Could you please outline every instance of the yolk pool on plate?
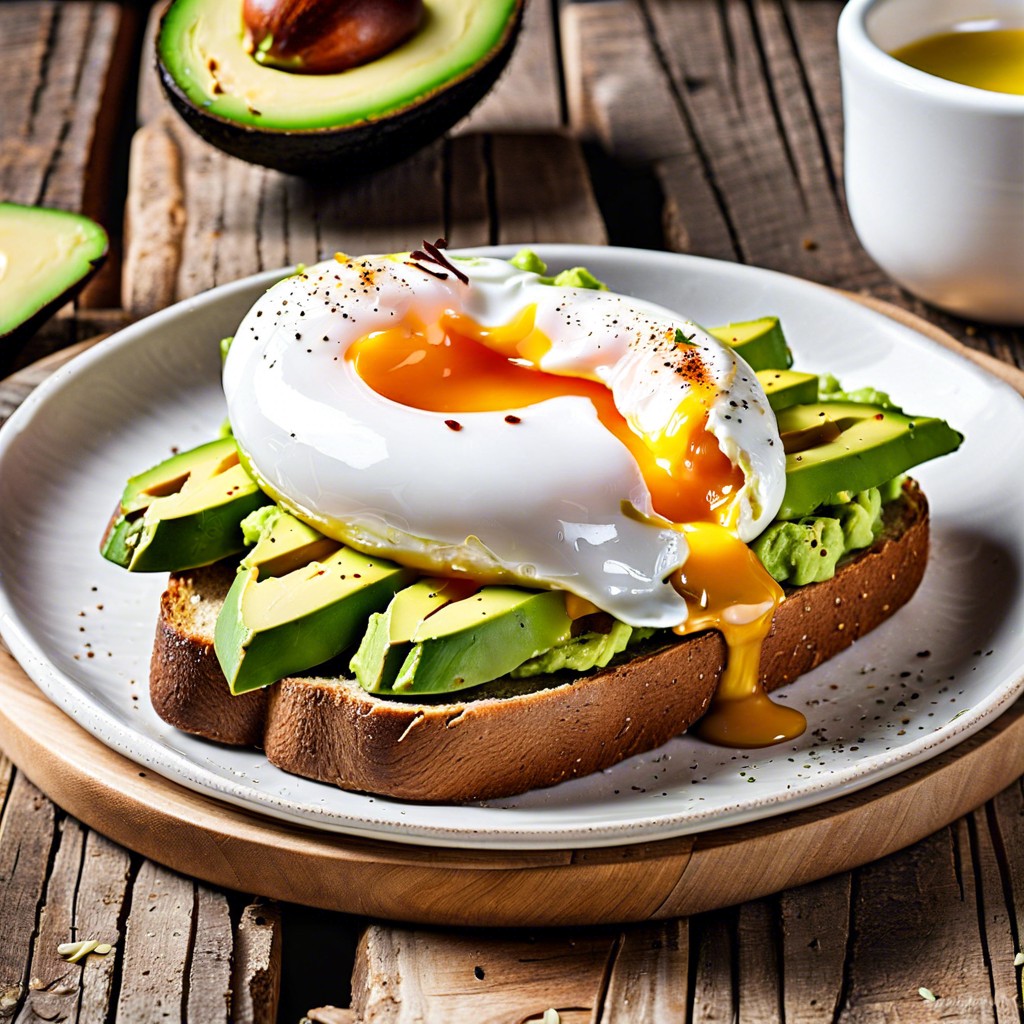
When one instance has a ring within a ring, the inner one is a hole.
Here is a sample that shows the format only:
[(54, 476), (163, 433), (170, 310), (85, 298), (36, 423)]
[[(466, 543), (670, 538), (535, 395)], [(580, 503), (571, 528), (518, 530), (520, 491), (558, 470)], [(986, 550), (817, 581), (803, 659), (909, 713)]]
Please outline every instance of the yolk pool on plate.
[(996, 27), (978, 28), (965, 25), (950, 31), (931, 35), (893, 50), (891, 55), (906, 64), (925, 72), (950, 81), (991, 91), (1024, 95), (1024, 28)]
[(381, 396), (410, 407), (445, 413), (516, 410), (516, 423), (527, 422), (530, 405), (569, 394), (590, 399), (602, 424), (628, 448), (639, 466), (657, 512), (685, 533), (691, 553), (671, 582), (686, 600), (689, 614), (679, 633), (715, 628), (722, 633), (728, 648), (727, 664), (710, 709), (698, 730), (711, 741), (732, 746), (763, 746), (800, 735), (807, 723), (799, 712), (774, 704), (766, 695), (760, 682), (760, 649), (783, 593), (749, 548), (728, 528), (734, 525), (730, 499), (743, 485), (743, 472), (729, 461), (707, 428), (707, 415), (716, 390), (704, 371), (698, 349), (680, 349), (680, 369), (690, 386), (668, 430), (658, 437), (643, 437), (635, 432), (615, 406), (612, 394), (600, 381), (545, 372), (537, 365), (551, 347), (550, 339), (534, 327), (534, 307), (525, 307), (508, 324), (486, 328), (463, 314), (447, 313), (439, 323), (427, 324), (409, 315), (393, 328), (368, 334), (351, 346), (347, 354), (358, 376)]

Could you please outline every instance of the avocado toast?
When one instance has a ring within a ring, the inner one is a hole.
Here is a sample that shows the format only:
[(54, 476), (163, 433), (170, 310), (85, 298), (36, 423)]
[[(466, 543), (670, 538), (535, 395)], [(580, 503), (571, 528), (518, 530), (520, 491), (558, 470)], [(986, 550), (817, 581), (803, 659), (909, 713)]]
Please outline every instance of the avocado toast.
[[(524, 586), (522, 578), (468, 571), (459, 562), (492, 549), (472, 535), (439, 573), (424, 554), (390, 557), (331, 533), (331, 524), (285, 501), (235, 520), (203, 516), (189, 492), (218, 493), (207, 472), (182, 479), (180, 464), (144, 473), (152, 501), (139, 500), (138, 478), (132, 478), (111, 533), (161, 537), (161, 502), (188, 508), (210, 554), (252, 545), (242, 562), (197, 569), (213, 559), (190, 549), (186, 560), (149, 566), (178, 571), (163, 602), (152, 673), (154, 706), (171, 723), (221, 741), (263, 744), (274, 764), (350, 788), (421, 800), (463, 800), (513, 793), (598, 769), (659, 744), (686, 728), (710, 705), (731, 745), (756, 746), (780, 740), (764, 690), (789, 681), (871, 629), (909, 598), (920, 579), (927, 552), (927, 510), (920, 492), (900, 479), (907, 468), (957, 447), (959, 436), (939, 420), (905, 416), (881, 393), (844, 395), (833, 382), (794, 372), (778, 322), (767, 318), (710, 331), (746, 356), (736, 369), (771, 404), (778, 458), (785, 461), (785, 490), (765, 517), (745, 546), (722, 530), (686, 533), (692, 550), (729, 541), (730, 564), (769, 581), (811, 585), (765, 605), (742, 591), (720, 613), (713, 588), (733, 573), (716, 569), (696, 591), (701, 557), (685, 556), (685, 576), (671, 588), (686, 594), (691, 617), (686, 636), (587, 598), (581, 587)], [(676, 356), (692, 392), (693, 369), (715, 355), (686, 321), (663, 351)], [(737, 663), (747, 662), (753, 645), (756, 691), (740, 702), (719, 681)], [(253, 453), (251, 436), (237, 440), (241, 464), (267, 495), (281, 499)], [(716, 389), (725, 421), (749, 416), (756, 398)], [(435, 420), (460, 443), (478, 426), (468, 413), (446, 417)], [(520, 438), (522, 421), (533, 426), (535, 406), (525, 404), (504, 415), (504, 429)], [(771, 636), (743, 634), (755, 610)], [(247, 490), (225, 476), (239, 466), (224, 459), (225, 495)]]

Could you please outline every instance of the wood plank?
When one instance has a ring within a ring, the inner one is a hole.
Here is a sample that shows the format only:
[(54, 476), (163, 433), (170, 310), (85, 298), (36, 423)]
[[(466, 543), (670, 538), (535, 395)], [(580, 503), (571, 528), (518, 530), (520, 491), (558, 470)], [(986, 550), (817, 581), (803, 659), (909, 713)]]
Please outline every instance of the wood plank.
[(492, 144), (491, 165), (496, 203), (497, 241), (503, 243), (560, 242), (601, 245), (607, 241), (603, 220), (590, 184), (585, 162), (578, 142), (563, 135), (495, 135)]
[(979, 922), (985, 962), (988, 970), (995, 1017), (998, 1024), (1019, 1024), (1018, 1002), (1020, 993), (1014, 961), (1016, 944), (1003, 882), (1000, 855), (995, 845), (986, 808), (980, 808), (967, 818), (967, 829), (972, 842), (972, 857), (975, 869), (975, 881), (979, 910)]
[(33, 1021), (64, 1020), (75, 1016), (79, 1000), (79, 983), (86, 961), (73, 964), (66, 962), (58, 955), (57, 948), (61, 943), (82, 939), (97, 939), (108, 943), (117, 936), (96, 936), (77, 933), (74, 920), (74, 903), (85, 839), (84, 831), (73, 819), (65, 818), (58, 826), (57, 850), (47, 881), (45, 898), (33, 943), (27, 996), (16, 1019), (16, 1024), (28, 1024)]
[(790, 1024), (783, 1015), (779, 969), (782, 962), (778, 939), (777, 907), (775, 901), (761, 899), (743, 904), (737, 911), (737, 991), (739, 1012), (742, 1019), (756, 1021), (760, 1024)]
[[(998, 860), (1009, 910), (1011, 930), (1014, 942), (1013, 953), (1019, 952), (1024, 946), (1024, 780), (1018, 780), (1015, 784), (1003, 790), (991, 802), (988, 809), (988, 824)], [(1022, 979), (1018, 968), (1017, 979)]]
[[(966, 822), (961, 820), (897, 856), (866, 866), (858, 874), (854, 897), (852, 939), (845, 1000), (838, 1019), (839, 1024), (876, 1024), (890, 1021), (905, 1024), (932, 1022), (938, 1017), (988, 1024), (994, 1020), (990, 983), (981, 941), (973, 865)], [(935, 1003), (921, 996), (921, 987), (936, 996)]]
[(481, 1024), (504, 1024), (508, 1021), (539, 1021), (548, 1007), (558, 1010), (562, 1024), (581, 1024), (592, 1021), (605, 989), (606, 973), (617, 946), (617, 932), (605, 930), (569, 933), (547, 932), (526, 935), (488, 932), (447, 932), (370, 924), (360, 940), (353, 974), (352, 1005), (357, 1020), (380, 1024), (407, 1024), (445, 1020), (472, 1020)]
[(125, 308), (137, 316), (149, 315), (173, 303), (177, 297), (176, 286), (183, 254), (185, 213), (181, 148), (168, 124), (168, 117), (162, 117), (136, 131), (131, 148), (129, 187), (125, 216), (125, 256), (123, 264), (122, 298)]
[(52, 0), (38, 4), (19, 0), (0, 5), (0, 93), (5, 99), (0, 115), (0, 135), (7, 141), (0, 151), (0, 194), (15, 202), (50, 205), (73, 210), (81, 209), (87, 164), (119, 22), (118, 5), (112, 2), (57, 3)]
[(131, 899), (122, 954), (122, 978), (117, 1007), (117, 1019), (140, 1024), (162, 1024), (182, 1017), (193, 920), (195, 883), (148, 860), (143, 860), (131, 889)]
[(75, 901), (75, 938), (104, 937), (104, 941), (114, 944), (114, 951), (106, 956), (87, 956), (81, 976), (81, 993), (76, 1024), (105, 1024), (111, 1018), (115, 979), (122, 955), (121, 914), (127, 894), (131, 866), (128, 851), (90, 830), (86, 837), (84, 854)]
[(720, 198), (709, 178), (706, 163), (695, 142), (686, 111), (662, 67), (660, 56), (653, 46), (643, 12), (635, 0), (610, 0), (597, 4), (569, 4), (562, 9), (561, 28), (570, 121), (575, 133), (598, 140), (611, 156), (625, 163), (652, 163), (666, 195), (664, 215), (666, 235), (673, 249), (734, 260), (738, 253)]
[(234, 947), (234, 939), (228, 902), (223, 893), (200, 884), (196, 888), (194, 915), (194, 938), (192, 944), (186, 1010), (186, 1020), (204, 1024), (232, 1023), (232, 954)]
[(55, 843), (55, 809), (49, 800), (19, 772), (14, 775), (0, 821), (0, 1024), (14, 1020), (28, 991), (31, 944), (44, 895), (50, 859)]
[(730, 910), (711, 915), (703, 915), (697, 920), (691, 920), (691, 942), (695, 943), (696, 958), (693, 982), (693, 1020), (706, 1024), (733, 1024), (738, 1019), (733, 972), (735, 961), (735, 911)]
[(673, 4), (662, 0), (652, 0), (649, 6), (659, 52), (673, 80), (676, 92), (685, 106), (713, 181), (722, 197), (742, 260), (818, 280), (836, 280), (811, 247), (820, 227), (807, 207), (805, 193), (768, 83), (756, 23), (745, 0), (727, 0), (721, 5), (706, 3)]
[(606, 992), (596, 1024), (631, 1024), (642, 1021), (661, 1022), (686, 1021), (689, 997), (689, 932), (687, 919), (676, 919), (623, 929), (610, 971)]
[[(120, 21), (120, 6), (113, 2), (58, 3), (53, 0), (37, 3), (20, 0), (0, 4), (0, 125), (0, 194), (5, 200), (32, 205), (41, 204), (95, 215), (101, 211), (88, 192), (87, 179), (94, 146), (102, 150), (105, 140), (98, 135), (103, 96), (113, 58)], [(66, 313), (49, 321), (25, 347), (30, 360), (77, 340), (73, 317)]]
[(849, 935), (852, 874), (844, 873), (784, 892), (779, 897), (782, 933), (783, 985), (783, 1009), (785, 1024), (833, 1024), (841, 999)]
[(474, 247), (492, 244), (496, 237), (496, 230), (488, 200), (488, 172), (487, 155), (490, 150), (490, 142), (480, 135), (466, 134), (451, 139), (445, 146), (446, 219), (445, 234), (453, 247)]
[(531, 0), (527, 5), (515, 50), (506, 69), (493, 89), (484, 99), (453, 131), (454, 135), (495, 131), (542, 131), (557, 129), (562, 124), (558, 63), (555, 51), (551, 6), (548, 0)]
[[(232, 1024), (275, 1024), (280, 994), (281, 954), (281, 920), (279, 908), (272, 902), (257, 898), (244, 908), (236, 931), (233, 979)], [(199, 1017), (198, 1022), (204, 1022), (205, 1018)]]

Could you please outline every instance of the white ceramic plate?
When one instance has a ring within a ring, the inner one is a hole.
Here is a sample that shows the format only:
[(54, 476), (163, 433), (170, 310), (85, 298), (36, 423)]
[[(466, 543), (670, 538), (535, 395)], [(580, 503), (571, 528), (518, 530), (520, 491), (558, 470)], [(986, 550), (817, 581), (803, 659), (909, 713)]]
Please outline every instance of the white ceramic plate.
[(585, 263), (615, 289), (657, 301), (708, 324), (780, 314), (801, 370), (831, 370), (849, 386), (875, 384), (912, 411), (943, 415), (967, 435), (962, 449), (917, 471), (933, 507), (933, 555), (922, 589), (908, 607), (848, 651), (781, 692), (779, 698), (805, 711), (811, 725), (797, 742), (754, 752), (724, 750), (684, 737), (597, 775), (506, 800), (466, 806), (416, 805), (350, 793), (292, 776), (269, 765), (258, 751), (228, 748), (193, 738), (162, 723), (148, 706), (147, 666), (162, 578), (130, 575), (99, 557), (97, 542), (126, 477), (168, 455), (172, 445), (187, 448), (214, 436), (225, 412), (218, 381), (218, 338), (232, 332), (250, 303), (281, 274), (271, 272), (214, 290), (126, 329), (65, 367), (37, 390), (0, 434), (0, 626), (9, 646), (41, 689), (80, 724), (127, 757), (191, 788), (263, 813), (319, 828), (419, 844), (512, 849), (617, 845), (747, 822), (835, 797), (921, 762), (979, 729), (1013, 701), (1024, 685), (1024, 490), (1019, 453), (1024, 431), (1024, 402), (1006, 385), (906, 328), (815, 285), (759, 269), (655, 252), (562, 246), (538, 248), (554, 267)]

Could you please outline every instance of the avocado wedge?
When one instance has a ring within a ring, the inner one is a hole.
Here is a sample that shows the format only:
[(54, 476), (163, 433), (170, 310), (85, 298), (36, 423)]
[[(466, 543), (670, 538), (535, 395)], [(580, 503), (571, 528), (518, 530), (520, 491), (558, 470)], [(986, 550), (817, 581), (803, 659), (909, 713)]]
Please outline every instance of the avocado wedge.
[(778, 427), (786, 454), (786, 489), (777, 519), (791, 520), (808, 515), (821, 505), (831, 504), (840, 493), (855, 493), (881, 486), (914, 466), (957, 449), (964, 438), (941, 419), (914, 416), (880, 406), (848, 402), (826, 402), (791, 406), (777, 414)]
[(766, 316), (752, 321), (731, 323), (723, 326), (708, 328), (708, 333), (733, 349), (756, 371), (771, 369), (790, 369), (794, 360), (787, 343), (778, 317)]
[(756, 376), (764, 391), (772, 410), (779, 412), (794, 405), (813, 403), (818, 400), (818, 387), (819, 383), (817, 375), (782, 369), (758, 370)]
[(135, 572), (177, 571), (210, 564), (244, 549), (241, 521), (268, 501), (240, 463), (234, 438), (226, 437), (178, 454), (128, 480), (116, 513), (101, 543), (101, 553), (107, 559)]
[(569, 639), (572, 621), (566, 610), (565, 594), (554, 591), (533, 591), (501, 586), (490, 586), (463, 600), (451, 602), (427, 617), (411, 631), (411, 645), (404, 662), (392, 681), (383, 675), (372, 691), (400, 696), (457, 691), (499, 678), (530, 659)]
[(208, 142), (239, 158), (299, 175), (343, 167), (346, 174), (364, 173), (398, 161), (433, 141), (469, 112), (491, 87), (510, 56), (521, 22), (526, 0), (425, 0), (424, 22), (412, 38), (367, 64), (331, 74), (301, 74), (269, 65), (247, 50), (238, 0), (173, 0), (162, 20), (156, 42), (157, 64), (164, 87), (177, 112)]
[(261, 579), (258, 567), (240, 569), (217, 620), (215, 631), (215, 650), (233, 695), (254, 690), (327, 661), (357, 641), (366, 626), (369, 616), (385, 607), (395, 592), (412, 580), (414, 571), (342, 547), (321, 561), (315, 561), (281, 576)]
[(102, 227), (86, 217), (65, 211), (0, 202), (0, 340), (16, 343), (29, 337), (38, 326), (62, 305), (75, 296), (103, 263), (108, 249), (108, 238)]

